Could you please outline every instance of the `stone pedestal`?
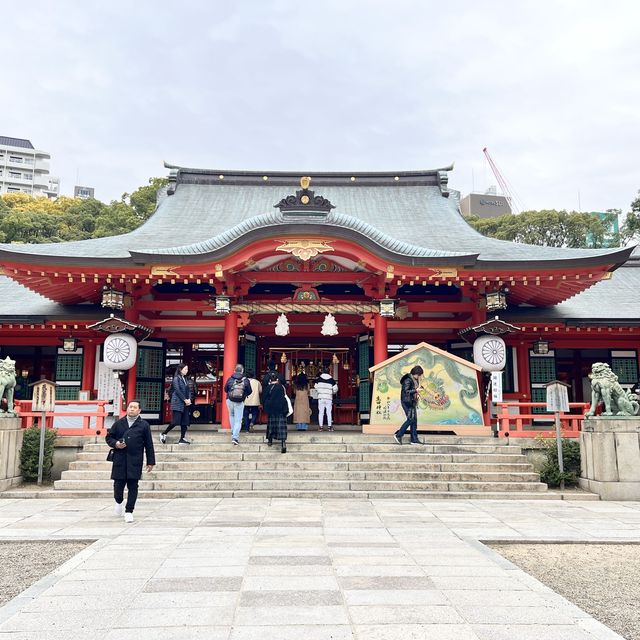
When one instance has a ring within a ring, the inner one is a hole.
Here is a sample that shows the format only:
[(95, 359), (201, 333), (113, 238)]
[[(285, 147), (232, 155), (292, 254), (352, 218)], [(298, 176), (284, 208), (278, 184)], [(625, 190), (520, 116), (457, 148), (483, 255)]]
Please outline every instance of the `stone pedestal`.
[(0, 418), (0, 492), (20, 483), (22, 479), (20, 469), (20, 450), (22, 446), (23, 436), (23, 430), (20, 426), (21, 422), (19, 418)]
[(593, 417), (585, 419), (580, 437), (581, 461), (581, 473), (580, 484), (582, 488), (597, 494), (604, 500), (640, 500), (640, 417), (618, 418)]

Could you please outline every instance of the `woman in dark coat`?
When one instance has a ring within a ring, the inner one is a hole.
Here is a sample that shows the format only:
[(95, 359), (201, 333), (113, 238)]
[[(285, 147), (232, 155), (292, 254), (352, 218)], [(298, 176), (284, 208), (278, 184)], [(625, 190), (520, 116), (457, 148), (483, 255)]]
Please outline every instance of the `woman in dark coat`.
[[(126, 522), (133, 522), (133, 513), (138, 493), (138, 483), (142, 475), (143, 459), (143, 453), (146, 453), (147, 471), (150, 472), (155, 464), (155, 455), (149, 423), (140, 417), (140, 402), (132, 399), (127, 406), (127, 415), (116, 421), (107, 432), (105, 439), (108, 445), (113, 451), (112, 469), (111, 478), (114, 482), (115, 514), (120, 515), (124, 514)], [(128, 490), (126, 507), (122, 505), (125, 485)]]
[(283, 386), (280, 382), (276, 373), (272, 372), (266, 377), (267, 385), (263, 389), (263, 408), (268, 415), (267, 428), (267, 437), (269, 446), (271, 446), (274, 439), (281, 441), (281, 452), (286, 454), (287, 424), (287, 415), (289, 410), (289, 406), (285, 397), (285, 390)]
[(187, 445), (191, 443), (185, 438), (190, 419), (191, 391), (189, 387), (189, 382), (186, 377), (188, 370), (188, 365), (184, 363), (180, 363), (177, 368), (169, 391), (172, 414), (171, 422), (160, 435), (160, 439), (161, 443), (165, 444), (167, 435), (175, 426), (180, 425), (181, 431), (181, 435), (178, 444), (183, 444)]

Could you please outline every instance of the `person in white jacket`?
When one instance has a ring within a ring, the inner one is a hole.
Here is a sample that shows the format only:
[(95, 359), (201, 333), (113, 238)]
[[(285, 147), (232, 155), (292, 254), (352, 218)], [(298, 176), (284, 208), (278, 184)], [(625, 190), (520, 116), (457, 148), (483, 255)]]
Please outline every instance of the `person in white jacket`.
[(317, 393), (319, 414), (318, 418), (319, 424), (319, 431), (323, 430), (324, 419), (325, 411), (328, 430), (333, 432), (332, 421), (332, 412), (333, 396), (338, 392), (338, 385), (325, 368), (315, 383), (315, 389)]

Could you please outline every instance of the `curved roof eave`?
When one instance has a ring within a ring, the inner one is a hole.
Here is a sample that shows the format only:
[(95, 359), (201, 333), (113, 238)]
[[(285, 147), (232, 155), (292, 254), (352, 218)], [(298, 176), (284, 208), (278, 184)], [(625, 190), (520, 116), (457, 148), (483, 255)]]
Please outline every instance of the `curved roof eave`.
[(486, 270), (521, 269), (527, 263), (535, 264), (544, 268), (581, 267), (593, 267), (611, 264), (614, 270), (623, 265), (630, 257), (634, 248), (618, 248), (620, 249), (605, 250), (599, 253), (588, 255), (582, 257), (573, 255), (563, 259), (558, 257), (548, 258), (540, 257), (535, 260), (498, 260), (492, 259), (488, 260), (478, 259), (476, 267)]
[(218, 236), (199, 243), (177, 247), (160, 249), (149, 251), (130, 251), (133, 260), (137, 263), (155, 262), (160, 258), (169, 258), (173, 261), (181, 263), (205, 262), (226, 257), (238, 249), (263, 236), (266, 231), (275, 236), (288, 236), (306, 234), (332, 235), (339, 238), (355, 241), (389, 260), (412, 265), (449, 264), (472, 266), (477, 262), (478, 253), (457, 252), (428, 249), (394, 239), (365, 222), (344, 214), (333, 214), (331, 222), (307, 222), (300, 219), (284, 222), (277, 212), (253, 217), (238, 224)]

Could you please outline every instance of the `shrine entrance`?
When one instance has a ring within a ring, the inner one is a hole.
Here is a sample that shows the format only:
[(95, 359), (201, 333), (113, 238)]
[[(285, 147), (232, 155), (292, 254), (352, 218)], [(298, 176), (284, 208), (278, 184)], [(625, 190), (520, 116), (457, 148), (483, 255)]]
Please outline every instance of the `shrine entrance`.
[[(333, 403), (333, 420), (336, 425), (353, 425), (358, 423), (357, 398), (359, 380), (355, 364), (355, 346), (329, 346), (335, 339), (329, 338), (326, 346), (322, 344), (312, 344), (281, 346), (267, 346), (260, 351), (260, 371), (267, 371), (268, 361), (275, 361), (277, 369), (287, 382), (287, 390), (292, 399), (295, 395), (295, 387), (296, 379), (299, 374), (304, 374), (308, 380), (310, 388), (311, 424), (318, 424), (318, 408), (317, 397), (313, 390), (314, 383), (325, 367), (339, 387)], [(368, 378), (364, 383), (368, 385)]]

